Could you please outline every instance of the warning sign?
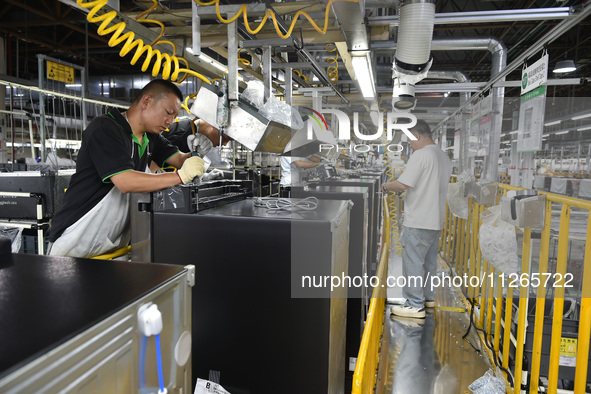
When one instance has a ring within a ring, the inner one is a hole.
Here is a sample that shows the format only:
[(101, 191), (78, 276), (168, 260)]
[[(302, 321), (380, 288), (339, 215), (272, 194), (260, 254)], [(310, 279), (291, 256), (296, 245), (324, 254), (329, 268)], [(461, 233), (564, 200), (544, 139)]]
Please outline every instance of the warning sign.
[(559, 365), (565, 366), (569, 366), (573, 367), (576, 365), (577, 345), (577, 338), (569, 338), (561, 337), (560, 350)]
[(58, 81), (69, 83), (74, 83), (74, 68), (69, 66), (47, 60), (47, 78)]

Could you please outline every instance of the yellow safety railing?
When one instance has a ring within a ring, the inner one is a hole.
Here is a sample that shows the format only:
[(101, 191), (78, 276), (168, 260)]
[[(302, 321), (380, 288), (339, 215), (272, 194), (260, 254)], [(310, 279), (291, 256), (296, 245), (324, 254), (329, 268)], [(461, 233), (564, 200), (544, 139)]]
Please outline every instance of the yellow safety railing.
[[(507, 379), (515, 392), (520, 392), (523, 385), (528, 384), (526, 392), (538, 394), (540, 373), (548, 377), (547, 393), (557, 393), (561, 352), (565, 354), (576, 355), (574, 390), (575, 394), (586, 393), (586, 388), (591, 328), (591, 216), (591, 201), (549, 193), (539, 192), (546, 195), (544, 227), (540, 234), (539, 249), (533, 250), (532, 229), (523, 228), (521, 271), (515, 282), (511, 283), (505, 275), (487, 262), (481, 255), (479, 245), (480, 214), (484, 211), (484, 207), (468, 198), (469, 214), (467, 219), (456, 218), (448, 209), (445, 226), (440, 243), (443, 257), (455, 275), (484, 278), (479, 287), (464, 286), (461, 290), (468, 299), (474, 300), (473, 304), (480, 316), (474, 321), (490, 357), (504, 368)], [(564, 347), (567, 342), (563, 341), (563, 321), (566, 273), (569, 253), (569, 233), (572, 208), (578, 208), (587, 220), (581, 291), (581, 303), (576, 348), (566, 353)], [(544, 310), (547, 297), (553, 302), (552, 328), (548, 370), (541, 372), (542, 345), (544, 330)], [(530, 294), (530, 286), (535, 292), (536, 300), (533, 337), (531, 348), (531, 364), (527, 369), (523, 364)], [(560, 217), (555, 270), (549, 268), (552, 216), (552, 209), (560, 209)], [(513, 294), (519, 292), (517, 321), (513, 322)], [(499, 183), (499, 197), (508, 191), (523, 189)], [(514, 364), (510, 369), (509, 358), (511, 343), (515, 343)], [(530, 267), (534, 255), (538, 256), (538, 268)], [(560, 281), (556, 282), (545, 281), (549, 276)], [(511, 378), (507, 377), (509, 370), (513, 370)], [(503, 299), (506, 308), (503, 314)], [(516, 330), (511, 329), (516, 324)]]
[(388, 208), (388, 198), (398, 198), (391, 194), (389, 197), (383, 199), (384, 215), (382, 234), (382, 247), (377, 274), (379, 280), (378, 284), (373, 290), (368, 314), (364, 329), (353, 378), (352, 394), (360, 394), (373, 393), (375, 388), (380, 352), (381, 339), (383, 331), (384, 316), (386, 297), (386, 278), (388, 271), (388, 262), (390, 247), (390, 218)]

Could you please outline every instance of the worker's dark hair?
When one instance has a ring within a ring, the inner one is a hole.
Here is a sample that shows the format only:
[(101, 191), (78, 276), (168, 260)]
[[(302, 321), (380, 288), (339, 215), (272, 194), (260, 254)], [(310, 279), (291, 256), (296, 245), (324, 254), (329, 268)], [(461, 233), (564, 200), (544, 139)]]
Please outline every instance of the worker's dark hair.
[(151, 81), (141, 89), (141, 90), (134, 100), (134, 104), (138, 103), (144, 95), (148, 94), (158, 100), (160, 99), (159, 95), (163, 94), (174, 93), (182, 103), (183, 97), (181, 92), (179, 88), (173, 83), (167, 80), (160, 79), (156, 79)]
[(417, 120), (417, 124), (409, 130), (413, 133), (414, 133), (418, 134), (423, 137), (427, 137), (430, 138), (432, 137), (431, 130), (428, 124), (423, 120)]

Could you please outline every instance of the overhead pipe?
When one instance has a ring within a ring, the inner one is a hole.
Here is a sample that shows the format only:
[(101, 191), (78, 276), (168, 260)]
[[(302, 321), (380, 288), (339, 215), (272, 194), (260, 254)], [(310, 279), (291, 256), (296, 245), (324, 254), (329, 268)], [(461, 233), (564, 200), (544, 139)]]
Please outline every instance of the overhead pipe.
[[(441, 39), (433, 40), (432, 50), (488, 50), (492, 54), (491, 67), (491, 80), (501, 73), (506, 66), (508, 53), (506, 46), (500, 41), (492, 37), (486, 38), (456, 39)], [(483, 179), (497, 180), (498, 172), (498, 158), (500, 150), (500, 141), (502, 126), (502, 115), (504, 95), (504, 87), (492, 87), (491, 91), (492, 97), (492, 120), (488, 155), (485, 161), (485, 166), (483, 175)], [(470, 163), (474, 160), (467, 160), (469, 147), (467, 129), (463, 124), (462, 133), (463, 149), (460, 150), (465, 154), (460, 159), (460, 167), (461, 171), (473, 167)]]
[[(574, 11), (569, 7), (556, 7), (552, 8), (539, 8), (525, 9), (503, 10), (475, 11), (450, 13), (436, 13), (434, 21), (436, 25), (441, 24), (470, 24), (479, 23), (502, 22), (528, 21), (539, 20), (547, 20), (566, 19), (572, 17)], [(390, 16), (375, 16), (367, 18), (369, 26), (387, 24), (393, 27), (399, 25), (399, 15), (394, 15)]]
[[(507, 62), (508, 50), (502, 42), (493, 37), (484, 37), (480, 38), (444, 39), (433, 39), (431, 43), (431, 51), (482, 50), (488, 50), (492, 54), (491, 69), (491, 80), (495, 78), (505, 69)], [(493, 98), (493, 111), (490, 148), (489, 157), (498, 156), (500, 149), (500, 137), (502, 122), (502, 102), (504, 98), (504, 87), (492, 87), (492, 83), (488, 88), (492, 89)], [(468, 154), (467, 131), (465, 125), (462, 126), (462, 136), (463, 146), (460, 152), (460, 169), (461, 171), (469, 167), (466, 159)], [(378, 41), (372, 43), (372, 49), (391, 50), (396, 49), (396, 45), (390, 41)], [(494, 170), (491, 163), (487, 166), (485, 175), (496, 178), (498, 174), (497, 161), (494, 161)], [(468, 104), (469, 100), (461, 104), (461, 108)], [(504, 81), (504, 77), (495, 81)]]

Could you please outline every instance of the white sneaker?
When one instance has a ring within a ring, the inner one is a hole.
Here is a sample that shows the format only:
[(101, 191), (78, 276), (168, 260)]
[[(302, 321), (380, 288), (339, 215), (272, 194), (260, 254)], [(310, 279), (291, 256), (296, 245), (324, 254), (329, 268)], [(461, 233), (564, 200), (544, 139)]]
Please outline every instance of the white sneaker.
[(425, 308), (419, 308), (413, 307), (405, 303), (404, 305), (396, 305), (391, 307), (391, 313), (397, 316), (417, 318), (421, 318), (421, 319), (425, 318), (426, 314), (425, 312)]
[[(406, 301), (405, 299), (393, 299), (395, 300), (389, 299), (391, 300), (387, 302), (391, 304), (392, 305), (404, 305)], [(425, 300), (424, 302), (424, 306), (427, 308), (435, 308), (435, 301), (433, 300)]]

